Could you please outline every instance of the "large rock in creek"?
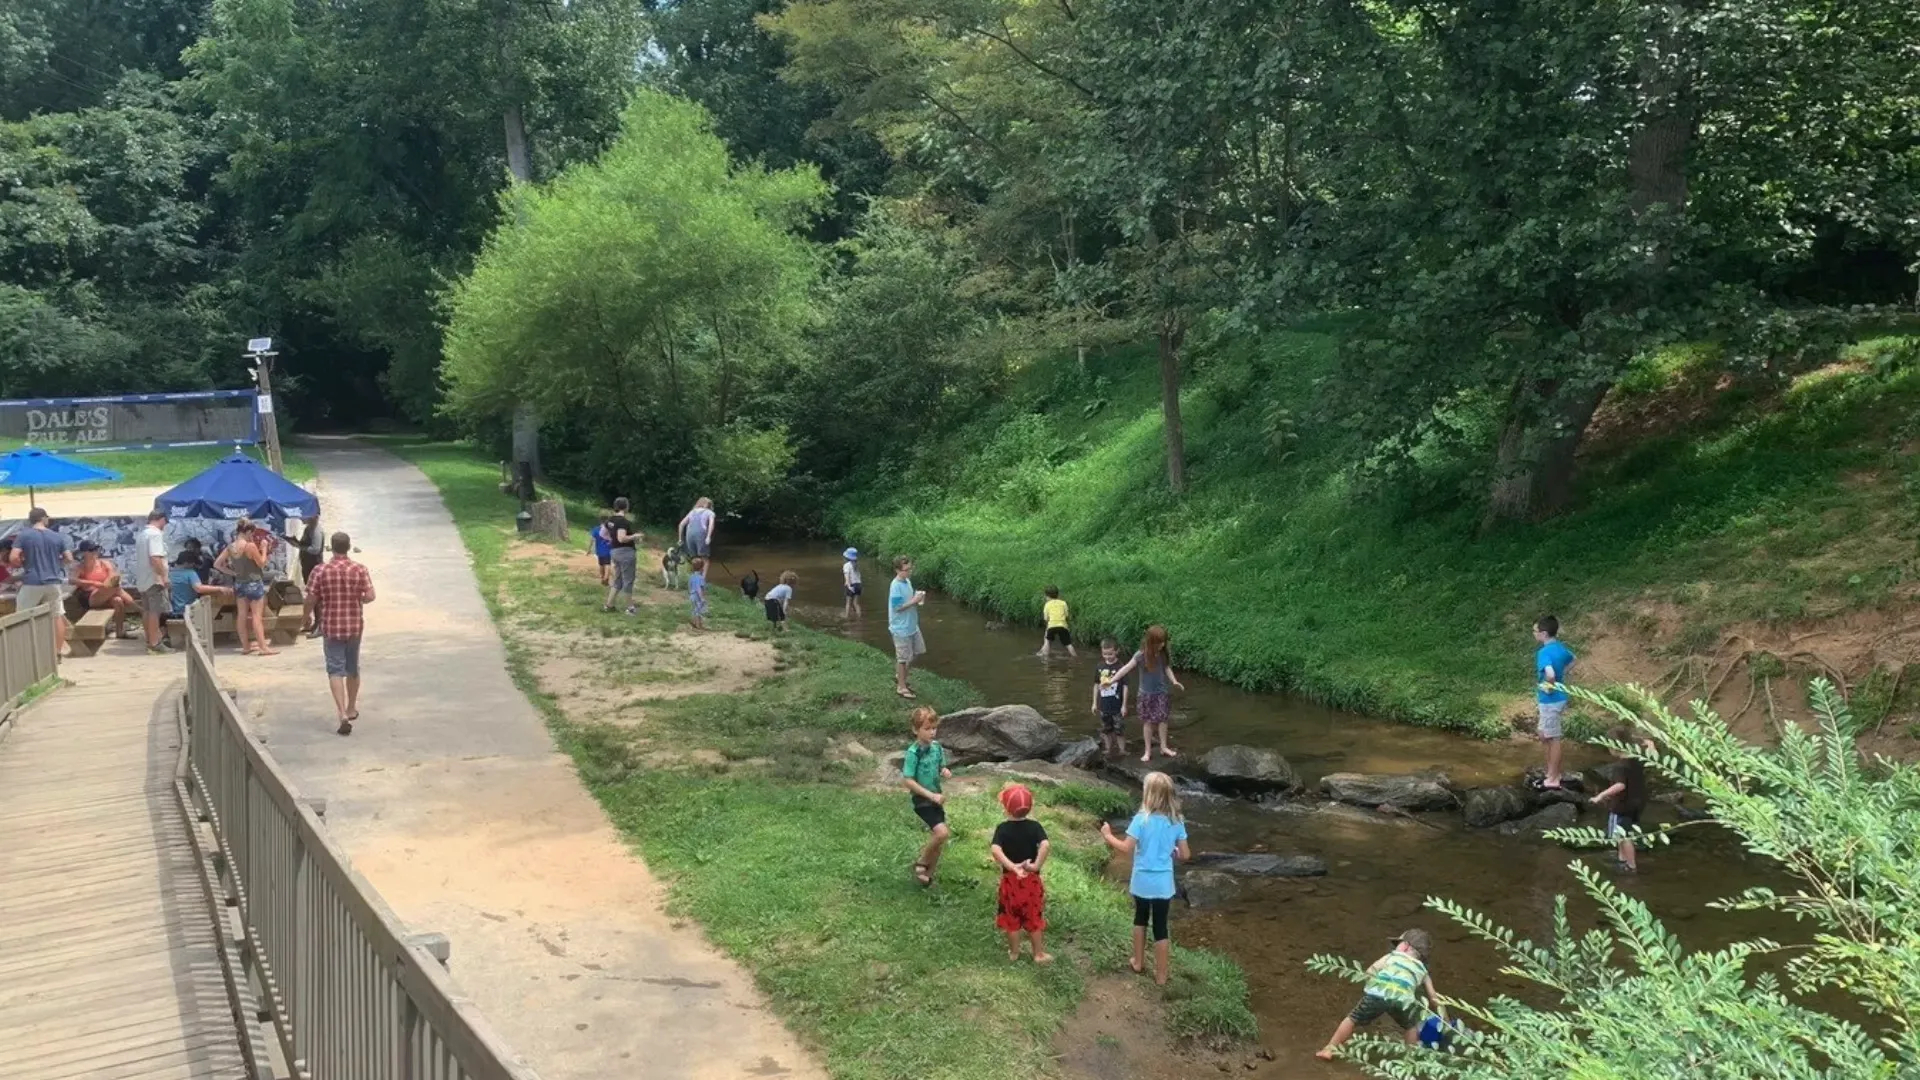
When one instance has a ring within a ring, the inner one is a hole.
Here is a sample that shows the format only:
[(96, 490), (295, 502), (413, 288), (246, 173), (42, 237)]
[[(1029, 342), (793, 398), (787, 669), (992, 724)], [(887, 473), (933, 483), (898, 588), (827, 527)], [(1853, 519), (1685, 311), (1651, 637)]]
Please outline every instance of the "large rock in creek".
[(955, 765), (991, 761), (1015, 761), (1046, 758), (1061, 743), (1061, 729), (1027, 705), (1007, 705), (994, 707), (965, 709), (940, 718), (937, 738)]
[(1460, 794), (1464, 822), (1468, 827), (1481, 828), (1490, 827), (1528, 814), (1540, 803), (1536, 793), (1524, 787), (1493, 787), (1468, 790)]
[(1222, 792), (1241, 794), (1295, 791), (1301, 786), (1299, 778), (1288, 762), (1273, 750), (1243, 745), (1226, 745), (1213, 748), (1201, 759), (1201, 770), (1209, 785)]
[(1577, 823), (1578, 810), (1570, 803), (1554, 803), (1525, 818), (1501, 825), (1499, 830), (1503, 835), (1518, 836), (1538, 836), (1549, 830), (1571, 827)]
[(1086, 737), (1062, 745), (1053, 756), (1053, 761), (1060, 765), (1081, 769), (1096, 769), (1102, 764), (1103, 754), (1099, 740), (1093, 737)]
[(1068, 785), (1111, 791), (1117, 796), (1130, 797), (1131, 793), (1121, 786), (1088, 771), (1043, 760), (1034, 759), (1014, 762), (994, 762), (978, 764), (968, 769), (968, 774), (1003, 777), (1009, 782), (1017, 781), (1033, 785), (1053, 787)]
[(1457, 803), (1449, 781), (1443, 774), (1433, 773), (1405, 775), (1391, 774), (1332, 773), (1322, 777), (1321, 788), (1329, 799), (1358, 806), (1371, 807), (1387, 806), (1406, 811), (1449, 809)]
[(1210, 870), (1192, 870), (1182, 876), (1180, 893), (1192, 909), (1209, 909), (1219, 907), (1237, 897), (1244, 888), (1239, 879), (1227, 873)]
[(1212, 871), (1244, 877), (1311, 877), (1324, 876), (1327, 872), (1326, 864), (1320, 858), (1306, 855), (1282, 855), (1263, 853), (1202, 852), (1194, 855), (1191, 865)]

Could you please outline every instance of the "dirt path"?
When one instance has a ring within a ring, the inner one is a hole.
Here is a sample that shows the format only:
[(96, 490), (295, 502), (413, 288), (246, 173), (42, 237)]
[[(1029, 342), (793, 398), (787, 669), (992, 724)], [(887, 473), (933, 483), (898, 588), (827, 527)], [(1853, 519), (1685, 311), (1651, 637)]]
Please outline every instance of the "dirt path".
[(825, 1071), (770, 1011), (744, 971), (705, 941), (698, 928), (663, 913), (663, 887), (623, 844), (506, 671), (506, 652), (482, 602), (464, 549), (434, 487), (418, 470), (381, 450), (342, 448), (315, 451), (325, 525), (350, 531), (377, 585), (362, 656), (367, 682), (361, 717), (351, 738), (336, 737), (317, 642), (302, 642), (267, 660), (220, 655), (221, 676), (239, 689), (259, 733), (309, 796), (328, 799), (327, 820), (362, 871), (413, 929), (449, 935), (455, 979), (545, 1080), (624, 1077), (665, 1080), (826, 1077)]

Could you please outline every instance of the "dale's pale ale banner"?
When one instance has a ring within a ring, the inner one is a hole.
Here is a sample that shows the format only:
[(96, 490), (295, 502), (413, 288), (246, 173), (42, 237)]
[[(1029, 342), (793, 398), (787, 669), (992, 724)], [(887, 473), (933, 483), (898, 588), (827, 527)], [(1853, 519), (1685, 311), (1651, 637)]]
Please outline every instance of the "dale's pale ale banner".
[(83, 398), (36, 399), (0, 401), (0, 446), (22, 443), (70, 453), (98, 450), (204, 445), (249, 445), (259, 442), (257, 392), (251, 389)]

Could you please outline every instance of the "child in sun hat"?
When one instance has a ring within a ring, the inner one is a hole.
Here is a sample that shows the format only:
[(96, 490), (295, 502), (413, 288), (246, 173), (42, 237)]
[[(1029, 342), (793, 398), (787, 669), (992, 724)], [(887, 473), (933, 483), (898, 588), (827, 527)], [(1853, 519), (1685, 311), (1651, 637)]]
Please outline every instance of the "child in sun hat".
[(1361, 999), (1349, 1015), (1341, 1021), (1329, 1043), (1315, 1055), (1324, 1060), (1332, 1060), (1338, 1047), (1350, 1039), (1356, 1028), (1388, 1015), (1402, 1031), (1408, 1045), (1418, 1045), (1426, 1016), (1418, 996), (1424, 995), (1429, 1006), (1444, 1019), (1444, 1013), (1426, 966), (1431, 950), (1431, 938), (1424, 930), (1410, 929), (1393, 939), (1395, 949), (1369, 967)]
[(1007, 935), (1010, 961), (1020, 958), (1020, 935), (1024, 932), (1030, 944), (1034, 963), (1045, 964), (1053, 960), (1043, 947), (1045, 893), (1040, 873), (1051, 851), (1045, 828), (1029, 818), (1033, 805), (1032, 791), (1024, 785), (1013, 783), (1002, 789), (998, 798), (1008, 818), (996, 827), (991, 844), (991, 855), (1003, 871), (999, 882), (996, 926)]
[(858, 617), (861, 613), (860, 597), (862, 590), (862, 579), (857, 563), (859, 553), (856, 547), (848, 547), (843, 553), (843, 576), (845, 600), (844, 614), (849, 617)]

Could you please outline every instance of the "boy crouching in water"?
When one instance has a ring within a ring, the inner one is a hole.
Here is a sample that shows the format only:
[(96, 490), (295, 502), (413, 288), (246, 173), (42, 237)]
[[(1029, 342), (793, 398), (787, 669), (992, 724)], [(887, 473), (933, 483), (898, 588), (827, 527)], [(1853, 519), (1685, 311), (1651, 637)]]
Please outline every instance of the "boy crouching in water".
[(1040, 873), (1051, 851), (1045, 828), (1029, 818), (1033, 804), (1032, 790), (1020, 784), (1009, 784), (998, 796), (1008, 818), (995, 828), (990, 852), (1002, 871), (998, 892), (997, 927), (1007, 935), (1010, 961), (1020, 959), (1020, 934), (1025, 932), (1036, 965), (1052, 962), (1043, 945), (1045, 893)]
[(932, 884), (941, 854), (950, 836), (941, 789), (943, 780), (952, 774), (945, 764), (944, 750), (934, 738), (938, 728), (938, 716), (933, 708), (922, 706), (912, 711), (911, 720), (916, 741), (907, 748), (902, 765), (904, 785), (911, 796), (914, 812), (928, 828), (930, 837), (912, 868), (915, 879), (924, 887)]
[(1430, 1008), (1445, 1017), (1427, 970), (1427, 963), (1431, 948), (1431, 938), (1424, 930), (1410, 929), (1395, 939), (1395, 949), (1370, 966), (1361, 999), (1349, 1016), (1341, 1021), (1329, 1043), (1315, 1055), (1322, 1060), (1332, 1060), (1337, 1049), (1352, 1037), (1356, 1028), (1383, 1016), (1390, 1016), (1402, 1031), (1408, 1045), (1417, 1045), (1425, 1017), (1417, 996), (1423, 993)]

